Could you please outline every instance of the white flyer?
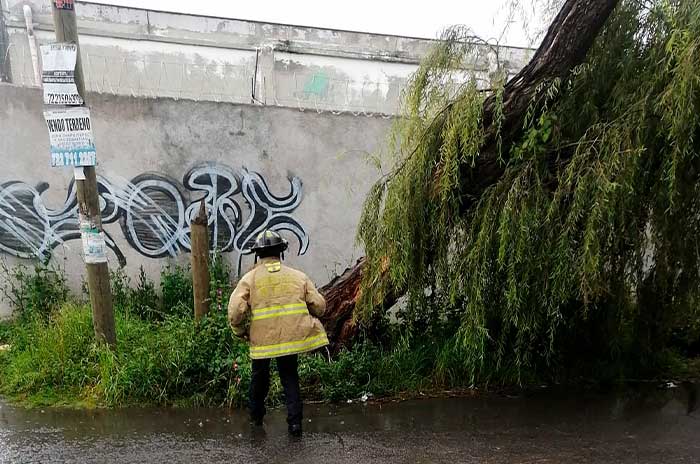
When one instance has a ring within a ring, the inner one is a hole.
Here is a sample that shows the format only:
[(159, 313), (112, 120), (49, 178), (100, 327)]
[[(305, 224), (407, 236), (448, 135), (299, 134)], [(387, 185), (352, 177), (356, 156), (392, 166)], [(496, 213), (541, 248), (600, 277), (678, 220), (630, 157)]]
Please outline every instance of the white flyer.
[(42, 64), (42, 77), (44, 104), (49, 105), (81, 105), (85, 102), (79, 93), (75, 81), (75, 72), (78, 48), (76, 44), (68, 43), (54, 43), (41, 46)]
[(85, 107), (74, 107), (76, 108), (54, 109), (48, 110), (44, 112), (50, 139), (51, 163), (52, 167), (77, 166), (96, 166), (96, 150), (91, 127), (90, 110)]
[(107, 263), (107, 247), (104, 233), (80, 215), (80, 230), (83, 248), (84, 258), (85, 263), (90, 264), (103, 263)]

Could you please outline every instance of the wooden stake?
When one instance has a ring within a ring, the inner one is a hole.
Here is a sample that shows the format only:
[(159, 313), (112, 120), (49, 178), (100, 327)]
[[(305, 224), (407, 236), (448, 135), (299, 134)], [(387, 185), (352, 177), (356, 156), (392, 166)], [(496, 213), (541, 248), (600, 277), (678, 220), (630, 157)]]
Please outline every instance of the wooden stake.
[(195, 320), (198, 321), (209, 311), (210, 294), (209, 296), (210, 287), (208, 266), (209, 252), (209, 234), (205, 200), (202, 199), (197, 217), (191, 222), (191, 254), (193, 285)]
[[(108, 267), (108, 263), (88, 263), (86, 267), (88, 285), (93, 315), (93, 324), (96, 340), (111, 345), (116, 344), (116, 338), (114, 317)], [(86, 100), (85, 86), (80, 53), (76, 16), (73, 3), (73, 9), (58, 9), (51, 0), (56, 39), (57, 43), (75, 43), (78, 47), (77, 61), (75, 71), (75, 81), (79, 94)], [(83, 167), (85, 180), (75, 180), (77, 189), (77, 198), (80, 216), (102, 232), (101, 214), (98, 195), (95, 166)]]

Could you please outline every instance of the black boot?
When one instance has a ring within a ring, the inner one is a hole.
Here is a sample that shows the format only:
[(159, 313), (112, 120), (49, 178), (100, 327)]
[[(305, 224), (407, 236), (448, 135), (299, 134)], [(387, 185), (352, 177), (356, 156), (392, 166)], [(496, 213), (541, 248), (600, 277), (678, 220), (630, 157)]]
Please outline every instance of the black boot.
[(288, 427), (288, 432), (290, 436), (295, 437), (301, 437), (302, 435), (302, 428), (301, 424), (290, 424)]
[(263, 425), (263, 418), (261, 417), (252, 417), (251, 415), (250, 420), (250, 422), (251, 426), (256, 427), (262, 427)]
[(269, 371), (270, 363), (269, 359), (252, 360), (252, 369), (249, 396), (250, 424), (254, 427), (261, 427), (263, 424), (263, 418), (266, 414), (265, 401), (268, 393), (270, 380)]
[(264, 426), (263, 428), (263, 423), (262, 419), (254, 420), (251, 417), (250, 424), (250, 435), (252, 443), (256, 444), (262, 442), (266, 439), (267, 435)]
[(284, 392), (286, 407), (287, 405), (287, 414), (288, 431), (291, 437), (300, 437), (302, 433), (303, 404), (301, 398), (298, 373), (298, 359), (297, 355), (290, 355), (277, 358), (276, 362)]

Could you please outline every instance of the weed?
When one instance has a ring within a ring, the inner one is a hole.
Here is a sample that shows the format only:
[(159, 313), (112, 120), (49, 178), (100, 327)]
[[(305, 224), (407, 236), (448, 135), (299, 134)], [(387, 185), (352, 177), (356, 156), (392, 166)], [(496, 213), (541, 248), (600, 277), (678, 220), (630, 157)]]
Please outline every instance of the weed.
[[(123, 268), (118, 268), (118, 269), (110, 271), (110, 280), (113, 303), (113, 305), (116, 311), (124, 311), (128, 310), (131, 296), (130, 281)], [(141, 273), (143, 273), (143, 268), (141, 268)]]
[(46, 318), (69, 299), (69, 291), (64, 272), (57, 265), (46, 262), (36, 262), (32, 268), (20, 265), (10, 269), (4, 259), (0, 263), (0, 269), (6, 277), (0, 287), (0, 292), (16, 314), (21, 318), (30, 318), (35, 315)]
[(232, 280), (232, 271), (228, 263), (219, 251), (216, 251), (212, 254), (209, 266), (210, 280), (210, 310), (218, 312), (225, 311), (231, 294), (236, 283)]
[(183, 317), (193, 317), (193, 300), (194, 302), (192, 283), (192, 278), (188, 267), (176, 265), (171, 265), (161, 269), (161, 281), (160, 285), (162, 298), (161, 301), (161, 312), (165, 315), (175, 315)]
[(129, 296), (127, 300), (128, 304), (127, 308), (129, 312), (145, 320), (157, 320), (161, 316), (158, 310), (158, 296), (156, 292), (155, 285), (151, 279), (146, 274), (142, 266), (140, 269), (136, 287), (132, 290), (128, 291)]

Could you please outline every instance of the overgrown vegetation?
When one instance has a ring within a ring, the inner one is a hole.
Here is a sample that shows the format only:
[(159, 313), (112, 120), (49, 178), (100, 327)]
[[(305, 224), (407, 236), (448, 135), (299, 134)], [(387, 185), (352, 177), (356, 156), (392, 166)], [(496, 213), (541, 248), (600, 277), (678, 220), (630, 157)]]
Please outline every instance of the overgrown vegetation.
[[(697, 1), (668, 0), (649, 2), (622, 0), (584, 63), (565, 78), (542, 83), (514, 140), (502, 133), (504, 77), (497, 57), (479, 56), (465, 29), (451, 29), (417, 71), (405, 96), (405, 117), (396, 121), (390, 169), (373, 188), (365, 205), (358, 236), (368, 255), (358, 319), (376, 338), (362, 339), (330, 361), (324, 353), (302, 357), (300, 372), (307, 397), (337, 401), (370, 392), (376, 395), (495, 382), (519, 384), (552, 380), (643, 378), (684, 374), (683, 356), (697, 356), (700, 349), (700, 6)], [(146, 403), (239, 405), (244, 402), (250, 371), (246, 345), (233, 338), (224, 314), (233, 279), (223, 259), (215, 259), (211, 271), (211, 313), (197, 326), (192, 319), (192, 291), (188, 268), (173, 266), (162, 269), (159, 289), (143, 270), (133, 284), (121, 270), (112, 275), (118, 344), (113, 351), (94, 344), (89, 309), (69, 297), (62, 272), (39, 263), (34, 270), (15, 269), (4, 293), (20, 315), (15, 324), (0, 324), (0, 344), (11, 343), (11, 350), (0, 352), (0, 392), (36, 404), (76, 403), (118, 405)], [(489, 137), (504, 173), (499, 180), (477, 196), (464, 195), (481, 174), (474, 169)], [(375, 305), (387, 292), (407, 293), (395, 315), (399, 324), (389, 324), (385, 309)], [(465, 76), (472, 60), (491, 63), (489, 76)], [(486, 98), (494, 99), (493, 118), (486, 127), (483, 110)], [(274, 383), (272, 401), (278, 401), (281, 386)]]
[[(128, 279), (118, 270), (112, 276), (116, 313), (117, 345), (114, 350), (95, 344), (90, 310), (87, 305), (63, 299), (49, 315), (43, 311), (28, 312), (13, 322), (0, 322), (0, 345), (11, 344), (10, 351), (0, 351), (0, 393), (27, 405), (114, 406), (147, 404), (244, 406), (251, 372), (247, 345), (233, 336), (226, 319), (225, 304), (220, 308), (213, 306), (210, 314), (196, 326), (190, 312), (164, 312), (154, 286), (142, 272), (134, 288), (127, 287)], [(306, 399), (340, 401), (368, 394), (382, 396), (471, 386), (471, 377), (463, 368), (463, 353), (448, 339), (453, 327), (433, 324), (428, 332), (413, 336), (397, 324), (387, 329), (386, 344), (381, 345), (365, 340), (329, 359), (327, 351), (301, 357), (300, 374)], [(222, 261), (212, 268), (212, 282), (222, 281), (228, 270)], [(279, 404), (281, 397), (280, 381), (274, 380), (269, 402)], [(216, 297), (225, 302), (231, 291), (230, 284), (211, 291)], [(685, 366), (679, 365), (665, 374), (684, 375)], [(143, 307), (160, 308), (158, 312), (144, 311)], [(187, 306), (190, 302), (178, 301), (176, 306)], [(35, 296), (44, 300), (48, 296), (40, 293)], [(34, 278), (25, 274), (29, 285)], [(167, 281), (180, 282), (179, 277)], [(187, 274), (182, 267), (177, 272)]]
[(32, 268), (22, 265), (10, 268), (5, 261), (0, 261), (0, 271), (5, 276), (4, 283), (0, 288), (0, 294), (4, 300), (10, 304), (18, 317), (24, 319), (34, 316), (46, 318), (68, 299), (69, 291), (64, 272), (58, 265), (45, 262), (36, 262)]
[[(415, 75), (405, 97), (405, 117), (396, 123), (391, 170), (375, 185), (366, 202), (358, 236), (368, 258), (358, 319), (369, 327), (386, 315), (376, 304), (390, 290), (407, 293), (408, 300), (397, 316), (417, 334), (434, 324), (453, 323), (454, 332), (446, 348), (458, 354), (463, 371), (475, 381), (523, 382), (532, 377), (557, 377), (584, 366), (594, 377), (603, 369), (649, 376), (668, 366), (676, 349), (686, 350), (700, 339), (700, 6), (697, 1), (673, 0), (645, 2), (621, 0), (582, 66), (577, 67), (567, 78), (543, 83), (534, 97), (517, 138), (507, 145), (502, 143), (504, 75), (493, 59), (488, 92), (474, 74), (463, 79), (463, 72), (477, 51), (462, 29), (451, 29)], [(481, 173), (473, 170), (490, 135), (505, 175), (476, 198), (464, 194), (470, 182), (478, 182)], [(493, 120), (487, 128), (482, 115), (485, 98), (495, 99)]]
[[(11, 350), (0, 352), (0, 393), (30, 405), (117, 406), (140, 404), (169, 404), (242, 406), (246, 401), (250, 372), (250, 363), (247, 345), (233, 336), (226, 319), (226, 306), (233, 284), (228, 266), (221, 257), (215, 255), (211, 268), (212, 305), (210, 314), (197, 325), (193, 321), (189, 270), (183, 267), (170, 266), (163, 268), (159, 293), (142, 268), (133, 286), (123, 270), (113, 272), (111, 281), (114, 301), (118, 344), (114, 350), (95, 344), (90, 308), (69, 294), (67, 290), (56, 293), (54, 284), (37, 286), (37, 277), (51, 275), (64, 284), (66, 279), (50, 265), (40, 264), (32, 271), (20, 267), (11, 274), (20, 279), (7, 282), (4, 290), (11, 295), (32, 293), (32, 301), (52, 302), (51, 310), (28, 306), (14, 322), (0, 323), (0, 345), (11, 344)], [(396, 343), (383, 348), (368, 342), (361, 342), (351, 351), (343, 351), (331, 361), (325, 351), (303, 357), (299, 367), (306, 398), (334, 401), (357, 398), (366, 393), (386, 395), (452, 386), (464, 385), (465, 378), (439, 379), (434, 378), (434, 362), (440, 347), (433, 339), (410, 340), (400, 335), (400, 328), (394, 327)], [(279, 380), (272, 385), (271, 403), (279, 403), (281, 394)]]

